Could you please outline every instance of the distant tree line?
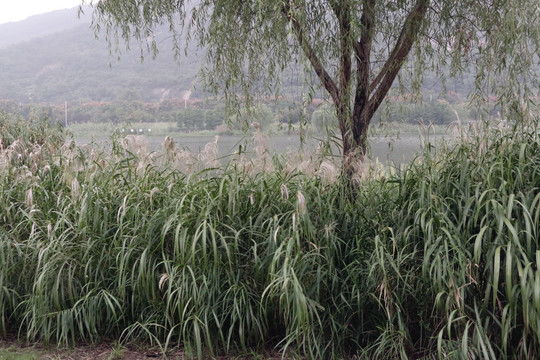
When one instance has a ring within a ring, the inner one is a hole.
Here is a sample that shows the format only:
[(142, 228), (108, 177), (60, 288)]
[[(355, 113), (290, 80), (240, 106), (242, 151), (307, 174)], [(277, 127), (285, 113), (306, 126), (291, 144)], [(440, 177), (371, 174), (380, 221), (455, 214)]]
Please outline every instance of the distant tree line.
[[(220, 126), (226, 125), (232, 130), (245, 130), (256, 122), (264, 131), (274, 126), (301, 123), (306, 126), (310, 125), (313, 131), (321, 133), (327, 130), (337, 130), (337, 119), (332, 105), (317, 99), (312, 104), (305, 106), (293, 106), (273, 101), (258, 103), (249, 109), (241, 108), (235, 113), (227, 114), (224, 104), (214, 101), (205, 102), (197, 100), (187, 102), (181, 99), (163, 101), (159, 103), (149, 103), (133, 100), (113, 102), (97, 102), (78, 104), (68, 104), (67, 120), (68, 124), (79, 123), (108, 123), (119, 124), (123, 123), (162, 122), (175, 123), (180, 130), (187, 131), (213, 130)], [(448, 124), (456, 119), (455, 112), (447, 100), (436, 99), (417, 103), (409, 103), (402, 101), (390, 102), (377, 116), (376, 121), (433, 124)], [(2, 101), (0, 107), (4, 111), (18, 113), (26, 117), (33, 112), (37, 112), (58, 122), (65, 123), (65, 110), (63, 104), (54, 106), (42, 105), (21, 104), (11, 101)]]

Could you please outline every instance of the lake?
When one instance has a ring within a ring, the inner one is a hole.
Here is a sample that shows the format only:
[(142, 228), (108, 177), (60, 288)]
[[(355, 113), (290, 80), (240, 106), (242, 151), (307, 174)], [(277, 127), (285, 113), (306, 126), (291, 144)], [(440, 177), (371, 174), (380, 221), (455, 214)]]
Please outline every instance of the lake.
[[(403, 136), (382, 136), (370, 138), (370, 158), (386, 164), (390, 163), (403, 164), (411, 162), (417, 155), (423, 143), (419, 135), (405, 135)], [(298, 134), (285, 135), (281, 134), (267, 137), (265, 143), (268, 151), (278, 153), (296, 152), (302, 149), (308, 152), (313, 152), (319, 143), (318, 139), (308, 138), (302, 143)], [(224, 157), (238, 151), (241, 144), (243, 151), (253, 151), (253, 141), (251, 136), (231, 135), (219, 135), (218, 146), (220, 156)], [(181, 134), (173, 137), (176, 145), (184, 148), (194, 153), (198, 153), (204, 148), (206, 144), (215, 140), (215, 136), (209, 135), (197, 135)], [(160, 150), (165, 136), (143, 135), (148, 143), (150, 151), (155, 150)], [(92, 141), (103, 142), (109, 140), (104, 137), (91, 138), (83, 136), (75, 136), (75, 142), (81, 146)], [(430, 137), (430, 142), (434, 143), (444, 137), (440, 135)], [(339, 154), (336, 146), (334, 153)]]

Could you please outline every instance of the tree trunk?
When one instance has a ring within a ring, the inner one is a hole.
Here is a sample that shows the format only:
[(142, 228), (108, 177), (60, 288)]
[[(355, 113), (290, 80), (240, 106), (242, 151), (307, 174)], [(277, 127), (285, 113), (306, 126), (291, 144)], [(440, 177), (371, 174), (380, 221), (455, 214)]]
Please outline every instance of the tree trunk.
[(361, 109), (355, 109), (356, 111), (345, 113), (338, 111), (337, 115), (343, 141), (342, 175), (349, 179), (360, 176), (367, 151), (368, 141), (368, 130), (371, 119), (366, 111), (361, 111)]

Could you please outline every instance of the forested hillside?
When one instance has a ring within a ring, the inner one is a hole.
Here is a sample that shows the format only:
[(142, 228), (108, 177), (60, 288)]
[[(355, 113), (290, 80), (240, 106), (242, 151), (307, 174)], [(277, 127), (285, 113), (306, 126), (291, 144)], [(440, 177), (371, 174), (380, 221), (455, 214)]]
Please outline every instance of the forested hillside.
[[(154, 59), (149, 51), (141, 51), (135, 43), (129, 51), (123, 44), (119, 45), (120, 54), (109, 48), (103, 34), (97, 39), (90, 25), (90, 10), (86, 9), (78, 20), (78, 8), (74, 8), (31, 17), (23, 21), (0, 25), (0, 107), (10, 112), (29, 113), (34, 106), (39, 104), (53, 118), (64, 120), (64, 103), (68, 104), (70, 122), (177, 121), (182, 129), (211, 128), (223, 120), (225, 114), (217, 114), (214, 109), (220, 104), (214, 100), (210, 106), (203, 105), (200, 101), (205, 95), (196, 78), (204, 59), (204, 54), (192, 44), (184, 57), (174, 60), (172, 39), (166, 28), (155, 30), (155, 38), (160, 51)], [(448, 108), (448, 104), (464, 104), (471, 82), (448, 82), (445, 95), (442, 85), (435, 75), (426, 74), (423, 93), (426, 105), (409, 108), (405, 112), (396, 110), (395, 103), (407, 103), (405, 99), (393, 98), (391, 107), (385, 110), (383, 116), (392, 121), (447, 123), (455, 118), (453, 111)], [(297, 109), (305, 101), (307, 89), (303, 87), (304, 75), (298, 65), (281, 76), (282, 93), (288, 98), (279, 105), (269, 104), (274, 112), (272, 116), (281, 121), (297, 121), (298, 117), (294, 111), (285, 110), (292, 102)], [(312, 87), (313, 97), (323, 97), (322, 88)], [(198, 119), (211, 117), (213, 121), (201, 123), (185, 116)], [(195, 107), (189, 114), (183, 111), (186, 105)], [(308, 119), (315, 108), (311, 106), (307, 114)], [(274, 99), (260, 99), (270, 104)]]
[(91, 20), (90, 13), (90, 9), (85, 8), (83, 13), (79, 13), (78, 7), (69, 9), (59, 10), (44, 14), (31, 16), (22, 21), (12, 22), (0, 24), (0, 50), (11, 45), (52, 34), (75, 27), (83, 23), (89, 24)]
[[(0, 49), (0, 99), (11, 100), (21, 103), (44, 103), (52, 105), (67, 102), (107, 102), (119, 100), (141, 100), (147, 102), (156, 102), (169, 98), (182, 98), (187, 91), (192, 90), (192, 96), (200, 94), (193, 88), (195, 77), (201, 62), (197, 54), (190, 52), (190, 57), (176, 61), (167, 49), (167, 38), (163, 36), (162, 44), (163, 50), (154, 60), (150, 55), (142, 63), (139, 49), (127, 51), (123, 48), (120, 61), (117, 55), (111, 53), (104, 39), (97, 40), (88, 22), (81, 21), (75, 26), (55, 33), (25, 41)], [(69, 23), (76, 14), (76, 8), (72, 11), (48, 14), (10, 25), (27, 38), (34, 24), (63, 23), (55, 20), (60, 16)], [(0, 27), (0, 38), (4, 38), (6, 27)], [(45, 34), (54, 28), (42, 29)]]

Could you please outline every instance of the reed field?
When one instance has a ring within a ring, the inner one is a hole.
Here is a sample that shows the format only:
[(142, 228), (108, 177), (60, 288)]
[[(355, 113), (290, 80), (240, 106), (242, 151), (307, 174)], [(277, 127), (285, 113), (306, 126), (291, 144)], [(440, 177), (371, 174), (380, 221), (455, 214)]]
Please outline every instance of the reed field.
[(272, 155), (265, 151), (262, 133), (256, 133), (253, 154), (236, 154), (223, 166), (218, 160), (218, 142), (211, 142), (198, 154), (187, 152), (167, 137), (159, 151), (149, 151), (143, 137), (114, 135), (108, 143), (76, 146), (61, 128), (42, 119), (2, 113), (0, 117), (0, 334), (18, 336), (21, 340), (64, 346), (104, 341), (156, 345), (165, 356), (173, 349), (182, 349), (187, 357), (208, 358), (228, 354), (262, 354), (269, 350), (288, 358), (331, 359), (529, 359), (540, 357), (540, 139), (536, 127), (508, 129), (463, 129), (457, 142), (432, 150), (429, 145), (409, 167), (390, 169), (364, 164), (352, 185), (339, 177), (339, 164), (320, 148), (318, 152)]

